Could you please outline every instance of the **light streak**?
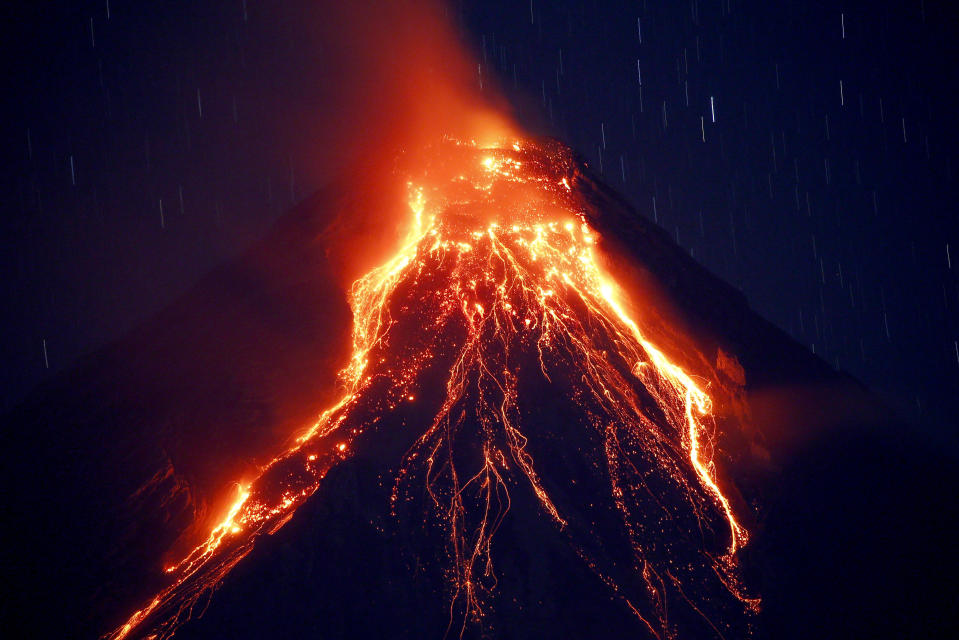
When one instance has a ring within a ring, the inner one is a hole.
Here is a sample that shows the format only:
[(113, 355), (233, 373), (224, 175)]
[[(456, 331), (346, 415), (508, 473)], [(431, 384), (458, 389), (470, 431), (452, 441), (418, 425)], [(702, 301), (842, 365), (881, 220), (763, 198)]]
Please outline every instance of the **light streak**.
[[(704, 386), (652, 342), (629, 312), (627, 298), (597, 258), (597, 235), (581, 210), (569, 159), (524, 141), (482, 150), (472, 143), (449, 141), (433, 149), (437, 167), (411, 169), (408, 232), (397, 254), (353, 283), (349, 297), (354, 316), (352, 356), (340, 374), (345, 393), (289, 449), (266, 465), (256, 479), (238, 486), (235, 501), (201, 544), (166, 571), (171, 583), (108, 637), (170, 637), (251, 549), (257, 537), (277, 531), (317, 489), (331, 467), (352, 455), (364, 436), (374, 437), (379, 417), (414, 402), (431, 416), (401, 461), (391, 496), (392, 514), (399, 519), (411, 503), (417, 477), (426, 486), (429, 509), (447, 536), (450, 623), (460, 614), (460, 632), (481, 619), (496, 586), (492, 541), (512, 506), (511, 492), (528, 491), (543, 517), (552, 523), (604, 585), (655, 637), (675, 637), (665, 603), (670, 592), (685, 601), (715, 629), (723, 623), (706, 615), (698, 575), (714, 575), (746, 616), (759, 602), (746, 596), (737, 574), (736, 551), (749, 540), (716, 473), (711, 399)], [(540, 380), (565, 392), (582, 413), (569, 421), (585, 429), (583, 441), (600, 442), (599, 451), (584, 452), (608, 482), (608, 496), (630, 542), (635, 571), (646, 587), (639, 594), (620, 579), (621, 570), (597, 558), (595, 536), (575, 516), (586, 507), (558, 499), (534, 457), (544, 425), (529, 422), (538, 400), (523, 395), (521, 381), (532, 373)], [(704, 540), (692, 545), (698, 565), (681, 571), (669, 558), (672, 530)], [(424, 374), (440, 370), (446, 385), (435, 402), (422, 386)], [(481, 452), (472, 467), (457, 454), (465, 449)], [(705, 538), (725, 539), (717, 553)], [(666, 537), (661, 549), (649, 538)]]

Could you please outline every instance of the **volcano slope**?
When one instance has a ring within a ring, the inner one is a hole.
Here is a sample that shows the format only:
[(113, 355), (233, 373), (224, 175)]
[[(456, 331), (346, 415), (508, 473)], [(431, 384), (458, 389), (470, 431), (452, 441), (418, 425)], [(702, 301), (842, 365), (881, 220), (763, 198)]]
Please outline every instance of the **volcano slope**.
[[(67, 568), (62, 589), (83, 633), (113, 631), (113, 637), (401, 636), (536, 637), (739, 637), (843, 634), (843, 625), (889, 630), (890, 611), (906, 611), (897, 594), (830, 574), (839, 558), (862, 574), (902, 532), (877, 509), (856, 510), (863, 522), (849, 522), (849, 503), (889, 505), (921, 522), (928, 516), (876, 481), (880, 468), (910, 485), (916, 477), (910, 461), (883, 454), (897, 432), (874, 399), (749, 311), (741, 295), (710, 275), (617, 197), (560, 143), (519, 141), (491, 148), (446, 141), (397, 163), (395, 187), (359, 200), (351, 190), (322, 194), (293, 211), (261, 246), (201, 284), (172, 311), (38, 393), (12, 416), (8, 434), (48, 432), (10, 445), (36, 454), (35, 462), (13, 465), (24, 488), (14, 506), (24, 510), (50, 496), (70, 510), (41, 509), (34, 531), (54, 530), (51, 559), (25, 534), (4, 561), (24, 581), (20, 601), (29, 612), (31, 584), (54, 584), (58, 566)], [(352, 284), (347, 297), (352, 314), (328, 305), (335, 292), (352, 212), (370, 209), (406, 222), (402, 248)], [(150, 396), (106, 390), (130, 379), (128, 360), (147, 363), (134, 388), (162, 388)], [(831, 452), (838, 442), (867, 454), (851, 465)], [(70, 608), (61, 620), (42, 620), (48, 633), (71, 625)], [(77, 425), (63, 443), (50, 442), (66, 424)], [(53, 460), (56, 475), (37, 469), (42, 454)], [(221, 351), (207, 347), (213, 316)], [(925, 625), (948, 626), (947, 607)], [(924, 474), (934, 478), (941, 468), (929, 457)], [(886, 527), (880, 539), (867, 529), (871, 520)], [(342, 363), (339, 391), (329, 379)], [(194, 389), (195, 381), (230, 380)], [(907, 630), (923, 628), (910, 615)]]

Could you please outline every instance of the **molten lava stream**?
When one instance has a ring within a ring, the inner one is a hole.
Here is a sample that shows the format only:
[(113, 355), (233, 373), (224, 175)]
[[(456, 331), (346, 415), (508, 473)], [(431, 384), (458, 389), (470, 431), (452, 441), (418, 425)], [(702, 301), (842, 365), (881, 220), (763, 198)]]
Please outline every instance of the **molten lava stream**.
[[(236, 503), (203, 543), (167, 571), (172, 583), (109, 637), (118, 639), (133, 634), (168, 637), (251, 549), (258, 536), (276, 531), (318, 487), (329, 468), (350, 455), (360, 434), (375, 434), (379, 419), (420, 394), (426, 372), (442, 372), (446, 388), (430, 420), (402, 460), (392, 494), (393, 512), (398, 518), (411, 505), (414, 479), (426, 484), (429, 508), (446, 534), (450, 566), (450, 622), (460, 615), (460, 633), (483, 616), (496, 584), (491, 541), (510, 510), (510, 491), (526, 491), (582, 560), (654, 637), (675, 637), (683, 624), (670, 619), (668, 603), (683, 602), (714, 633), (748, 633), (757, 601), (746, 597), (736, 566), (736, 552), (749, 538), (720, 486), (712, 460), (711, 399), (701, 384), (651, 343), (621, 301), (617, 286), (596, 262), (596, 241), (572, 183), (572, 157), (564, 150), (518, 142), (503, 148), (481, 149), (470, 143), (447, 141), (431, 150), (433, 164), (410, 174), (410, 224), (405, 244), (391, 260), (354, 282), (350, 298), (354, 316), (352, 359), (341, 373), (346, 392), (289, 451), (273, 460), (253, 482), (240, 488)], [(548, 402), (523, 394), (534, 383), (571, 407), (566, 428), (580, 429), (591, 450), (561, 454), (585, 456), (594, 483), (599, 478), (606, 494), (577, 502), (575, 491), (557, 492), (555, 456), (533, 459), (551, 437), (534, 417)], [(583, 522), (603, 514), (591, 502), (608, 504), (628, 540), (631, 570), (605, 559), (602, 536)], [(474, 457), (461, 454), (473, 448), (482, 453)]]

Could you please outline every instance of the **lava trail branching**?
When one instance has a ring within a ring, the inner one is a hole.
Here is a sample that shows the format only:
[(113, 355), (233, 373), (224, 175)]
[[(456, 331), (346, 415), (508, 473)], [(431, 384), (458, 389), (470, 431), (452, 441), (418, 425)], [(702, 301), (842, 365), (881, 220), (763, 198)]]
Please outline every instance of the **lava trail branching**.
[[(239, 486), (236, 502), (203, 542), (179, 562), (167, 568), (169, 585), (109, 637), (169, 637), (252, 549), (257, 537), (277, 531), (318, 488), (328, 470), (378, 435), (382, 417), (412, 403), (423, 403), (423, 424), (409, 424), (411, 445), (397, 462), (390, 511), (399, 521), (415, 512), (444, 532), (451, 631), (459, 635), (482, 622), (496, 595), (495, 535), (523, 494), (597, 577), (597, 586), (620, 600), (652, 638), (680, 637), (689, 628), (705, 629), (719, 637), (748, 635), (758, 603), (740, 579), (736, 555), (749, 538), (716, 473), (712, 403), (705, 381), (688, 373), (652, 342), (630, 311), (628, 297), (600, 264), (595, 233), (572, 180), (574, 159), (562, 146), (518, 140), (490, 148), (448, 139), (430, 149), (416, 171), (398, 169), (409, 182), (410, 217), (405, 242), (393, 258), (356, 281), (349, 294), (354, 317), (352, 358), (340, 374), (345, 392), (290, 449), (270, 462), (252, 482)], [(628, 541), (627, 562), (610, 559), (602, 528), (594, 526), (604, 508), (615, 518), (621, 538)], [(575, 409), (559, 424), (542, 413), (544, 393), (560, 396)], [(586, 460), (586, 467), (563, 479), (562, 455)], [(561, 484), (601, 486), (602, 496), (560, 489)], [(576, 450), (553, 456), (557, 446)]]

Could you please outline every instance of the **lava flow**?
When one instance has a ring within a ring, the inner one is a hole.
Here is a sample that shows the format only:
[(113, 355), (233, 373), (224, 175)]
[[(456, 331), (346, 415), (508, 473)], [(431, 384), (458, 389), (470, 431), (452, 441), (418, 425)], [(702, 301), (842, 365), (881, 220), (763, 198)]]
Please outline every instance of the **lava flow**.
[[(719, 636), (749, 634), (758, 601), (749, 596), (739, 576), (735, 554), (749, 540), (714, 465), (712, 402), (705, 383), (685, 370), (656, 346), (630, 312), (626, 296), (600, 264), (595, 233), (575, 185), (575, 160), (561, 144), (518, 141), (487, 149), (470, 142), (447, 140), (430, 148), (416, 171), (408, 170), (410, 218), (405, 243), (392, 259), (355, 281), (349, 296), (354, 316), (352, 358), (340, 374), (346, 391), (290, 449), (270, 462), (256, 479), (239, 487), (236, 502), (203, 542), (167, 571), (170, 584), (109, 637), (169, 637), (252, 549), (259, 536), (277, 531), (316, 490), (330, 469), (385, 434), (385, 417), (417, 404), (422, 422), (405, 421), (410, 433), (397, 460), (390, 510), (397, 521), (418, 517), (443, 531), (447, 567), (450, 622), (460, 636), (495, 606), (497, 575), (493, 550), (495, 535), (520, 497), (548, 521), (579, 558), (652, 638), (676, 638), (692, 627)], [(624, 561), (607, 550), (602, 522), (613, 522), (627, 545)]]

